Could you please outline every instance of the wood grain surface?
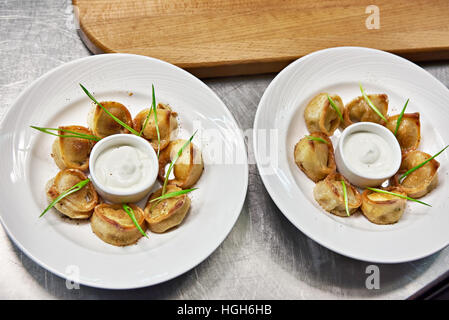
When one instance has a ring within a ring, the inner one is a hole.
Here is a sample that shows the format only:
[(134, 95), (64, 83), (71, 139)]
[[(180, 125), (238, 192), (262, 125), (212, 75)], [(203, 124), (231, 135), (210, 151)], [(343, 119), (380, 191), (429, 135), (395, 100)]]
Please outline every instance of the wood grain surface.
[[(273, 0), (177, 0), (168, 1), (126, 0), (72, 0), (78, 11), (82, 37), (93, 52), (122, 52), (140, 54), (159, 58), (184, 68), (201, 77), (206, 77), (260, 73), (278, 71), (297, 58), (320, 49), (337, 46), (362, 46), (376, 48), (396, 53), (413, 60), (435, 60), (449, 57), (449, 0), (376, 0), (344, 0), (340, 1), (292, 0), (277, 1)], [(368, 29), (365, 24), (371, 13), (366, 13), (366, 8), (373, 3), (379, 8), (379, 29)]]

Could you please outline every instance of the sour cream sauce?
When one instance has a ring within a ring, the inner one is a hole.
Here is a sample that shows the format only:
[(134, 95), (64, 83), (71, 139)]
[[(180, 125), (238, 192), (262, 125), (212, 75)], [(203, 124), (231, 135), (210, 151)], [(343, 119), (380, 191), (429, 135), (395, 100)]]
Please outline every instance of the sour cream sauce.
[(119, 146), (112, 146), (102, 151), (98, 156), (95, 163), (95, 171), (98, 181), (103, 185), (117, 191), (125, 190), (131, 193), (144, 187), (147, 183), (152, 171), (151, 166), (151, 161), (150, 157), (138, 148), (130, 145), (121, 145)]
[(343, 147), (343, 152), (347, 165), (360, 174), (371, 176), (384, 176), (390, 173), (394, 162), (393, 151), (387, 141), (382, 137), (375, 133), (366, 131), (358, 131), (350, 134), (345, 140)]

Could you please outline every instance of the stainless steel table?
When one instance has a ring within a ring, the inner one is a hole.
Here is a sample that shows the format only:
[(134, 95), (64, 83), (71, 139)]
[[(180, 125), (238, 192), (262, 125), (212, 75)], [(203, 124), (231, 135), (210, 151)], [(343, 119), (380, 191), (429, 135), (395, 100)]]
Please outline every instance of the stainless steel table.
[[(255, 165), (251, 165), (246, 203), (236, 225), (221, 246), (207, 259), (194, 269), (177, 278), (162, 284), (141, 289), (120, 291), (104, 290), (81, 286), (80, 290), (67, 290), (64, 280), (40, 267), (21, 252), (0, 227), (0, 299), (101, 299), (116, 298), (121, 299), (136, 298), (159, 299), (300, 299), (315, 298), (324, 299), (341, 298), (345, 299), (366, 298), (401, 299), (407, 297), (449, 269), (449, 248), (425, 259), (409, 263), (390, 265), (380, 265), (380, 289), (368, 290), (365, 285), (367, 263), (354, 260), (332, 252), (314, 242), (299, 231), (284, 217), (271, 200), (263, 185)], [(73, 24), (70, 1), (42, 0), (38, 1), (0, 0), (0, 120), (22, 90), (40, 75), (61, 64), (90, 54), (80, 39)], [(275, 75), (269, 75), (216, 79), (204, 81), (221, 97), (243, 129), (251, 128), (258, 103), (265, 89)], [(423, 64), (425, 69), (449, 86), (449, 62)], [(248, 145), (250, 158), (252, 156), (252, 146)]]

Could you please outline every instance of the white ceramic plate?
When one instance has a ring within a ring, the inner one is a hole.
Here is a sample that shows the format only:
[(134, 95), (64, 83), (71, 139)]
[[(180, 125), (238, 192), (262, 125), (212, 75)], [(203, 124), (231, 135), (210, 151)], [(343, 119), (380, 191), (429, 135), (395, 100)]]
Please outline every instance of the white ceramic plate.
[[(246, 151), (241, 133), (233, 117), (221, 100), (205, 84), (184, 70), (162, 61), (141, 56), (124, 54), (107, 54), (84, 58), (66, 64), (48, 73), (36, 81), (20, 95), (2, 122), (0, 145), (2, 152), (0, 168), (0, 206), (1, 220), (10, 237), (28, 256), (47, 269), (62, 277), (72, 276), (84, 285), (106, 288), (135, 288), (160, 283), (188, 271), (209, 256), (227, 236), (239, 216), (246, 195), (248, 176)], [(140, 239), (136, 245), (121, 248), (112, 246), (103, 242), (93, 234), (88, 222), (73, 223), (53, 212), (49, 212), (39, 220), (38, 215), (47, 205), (44, 187), (46, 182), (57, 173), (58, 169), (50, 156), (53, 137), (30, 129), (30, 125), (49, 127), (73, 124), (87, 125), (87, 115), (92, 103), (77, 85), (82, 83), (100, 100), (112, 100), (121, 102), (127, 106), (133, 116), (151, 104), (151, 84), (155, 84), (157, 100), (170, 104), (179, 115), (180, 126), (179, 137), (188, 139), (197, 128), (199, 130), (193, 142), (201, 148), (205, 165), (204, 172), (196, 187), (200, 188), (191, 193), (192, 205), (189, 213), (181, 226), (164, 234), (149, 233), (149, 239)]]
[[(400, 112), (407, 98), (411, 98), (406, 112), (420, 112), (422, 138), (419, 149), (433, 155), (449, 143), (449, 90), (426, 71), (411, 62), (392, 54), (367, 48), (343, 47), (328, 49), (316, 52), (297, 60), (283, 70), (268, 87), (259, 104), (254, 125), (254, 145), (257, 164), (266, 188), (276, 204), (286, 217), (301, 231), (322, 245), (341, 254), (361, 260), (383, 263), (396, 263), (418, 259), (436, 252), (449, 244), (449, 203), (446, 198), (449, 193), (448, 152), (441, 154), (437, 159), (441, 164), (439, 171), (439, 187), (423, 198), (425, 202), (432, 204), (432, 209), (409, 201), (401, 221), (393, 225), (383, 226), (372, 224), (361, 214), (348, 218), (341, 218), (326, 212), (314, 200), (312, 192), (314, 185), (296, 165), (293, 158), (294, 144), (308, 132), (302, 115), (305, 107), (312, 97), (321, 92), (338, 93), (345, 103), (360, 95), (359, 82), (368, 93), (387, 93), (390, 101), (388, 114), (392, 115)], [(268, 143), (262, 134), (272, 129), (272, 141)], [(339, 134), (338, 130), (332, 138), (335, 146)]]

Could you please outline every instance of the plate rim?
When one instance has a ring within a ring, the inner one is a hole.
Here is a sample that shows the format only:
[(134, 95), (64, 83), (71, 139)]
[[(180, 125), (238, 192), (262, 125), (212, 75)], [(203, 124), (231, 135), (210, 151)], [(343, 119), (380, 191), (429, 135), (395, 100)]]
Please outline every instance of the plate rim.
[[(151, 281), (146, 281), (139, 284), (135, 283), (131, 285), (110, 285), (102, 283), (91, 282), (80, 277), (78, 283), (85, 286), (102, 289), (120, 290), (144, 288), (160, 284), (173, 279), (191, 270), (206, 260), (211, 254), (215, 252), (218, 248), (226, 239), (235, 226), (238, 219), (242, 213), (246, 200), (249, 182), (249, 175), (248, 152), (240, 126), (227, 106), (219, 96), (206, 84), (200, 79), (189, 72), (177, 66), (163, 60), (151, 57), (136, 54), (124, 53), (106, 53), (102, 54), (92, 55), (75, 59), (64, 63), (44, 73), (27, 85), (13, 101), (8, 109), (4, 114), (0, 121), (0, 133), (2, 133), (6, 119), (11, 116), (16, 105), (22, 99), (37, 85), (42, 81), (50, 77), (55, 73), (64, 68), (81, 63), (87, 60), (102, 59), (107, 59), (119, 56), (146, 60), (159, 63), (185, 74), (188, 78), (197, 83), (211, 94), (222, 104), (225, 112), (238, 130), (236, 136), (242, 150), (243, 160), (240, 164), (244, 166), (244, 173), (242, 191), (238, 200), (238, 213), (234, 217), (229, 229), (223, 235), (206, 255), (201, 257), (192, 263), (187, 264), (187, 268), (181, 268), (177, 272), (159, 277), (155, 280)], [(28, 257), (39, 266), (63, 279), (67, 279), (67, 276), (63, 273), (50, 266), (39, 258), (35, 256), (22, 244), (8, 227), (3, 218), (3, 214), (0, 210), (0, 222), (7, 235), (18, 248)]]
[(347, 252), (343, 249), (333, 245), (328, 242), (322, 240), (317, 236), (308, 231), (296, 221), (293, 219), (293, 215), (284, 213), (290, 211), (287, 205), (281, 201), (275, 189), (268, 180), (267, 175), (262, 174), (260, 165), (261, 161), (257, 141), (257, 133), (261, 116), (261, 109), (266, 102), (270, 93), (288, 72), (295, 69), (299, 65), (311, 57), (332, 51), (360, 50), (370, 52), (377, 54), (389, 55), (405, 63), (409, 66), (415, 69), (425, 73), (436, 81), (441, 89), (445, 91), (449, 94), (449, 89), (443, 83), (422, 67), (402, 57), (392, 53), (377, 49), (367, 47), (349, 46), (337, 46), (318, 50), (304, 56), (295, 60), (282, 70), (275, 77), (266, 88), (258, 105), (253, 125), (253, 140), (254, 156), (256, 160), (256, 165), (265, 188), (273, 201), (283, 215), (301, 232), (320, 245), (334, 252), (344, 256), (364, 262), (390, 264), (404, 263), (421, 259), (441, 251), (449, 245), (449, 237), (446, 241), (446, 243), (424, 253), (415, 255), (408, 258), (394, 258), (388, 259), (366, 258), (353, 254)]

